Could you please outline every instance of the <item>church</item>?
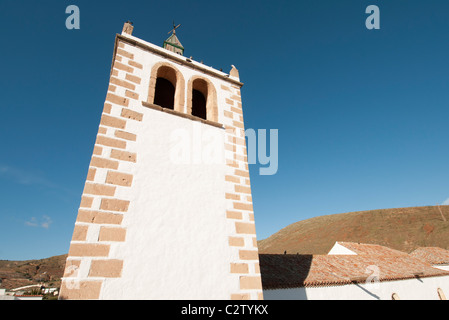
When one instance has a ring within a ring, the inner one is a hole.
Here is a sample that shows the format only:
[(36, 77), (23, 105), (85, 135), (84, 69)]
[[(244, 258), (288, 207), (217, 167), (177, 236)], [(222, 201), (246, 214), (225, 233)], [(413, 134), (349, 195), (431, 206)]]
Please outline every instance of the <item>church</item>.
[(245, 135), (239, 71), (233, 66), (225, 73), (183, 56), (184, 49), (176, 33), (178, 26), (174, 26), (170, 36), (161, 47), (132, 36), (134, 26), (127, 21), (121, 34), (116, 34), (109, 84), (76, 220), (61, 288), (60, 299), (176, 299), (259, 300), (263, 298)]

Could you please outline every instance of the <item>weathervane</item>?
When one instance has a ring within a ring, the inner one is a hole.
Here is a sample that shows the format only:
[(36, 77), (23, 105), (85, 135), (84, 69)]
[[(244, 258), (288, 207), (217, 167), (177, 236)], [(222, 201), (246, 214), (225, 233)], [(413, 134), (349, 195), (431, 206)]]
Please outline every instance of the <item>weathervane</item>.
[(168, 34), (173, 33), (173, 35), (176, 35), (176, 29), (180, 27), (182, 25), (180, 24), (176, 26), (174, 20), (173, 22), (173, 31), (172, 29), (169, 33), (168, 31)]

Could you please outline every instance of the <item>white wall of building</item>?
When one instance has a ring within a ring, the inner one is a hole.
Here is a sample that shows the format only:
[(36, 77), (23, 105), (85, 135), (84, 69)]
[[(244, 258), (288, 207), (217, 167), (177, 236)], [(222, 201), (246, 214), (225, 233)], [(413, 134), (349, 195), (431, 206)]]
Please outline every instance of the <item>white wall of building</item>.
[(43, 300), (43, 297), (41, 296), (14, 296), (14, 300), (18, 300), (33, 301), (39, 301)]
[(433, 267), (441, 270), (449, 271), (449, 265), (433, 265)]
[(449, 277), (445, 277), (437, 277), (391, 281), (369, 284), (353, 284), (341, 286), (326, 287), (304, 288), (269, 290), (264, 290), (263, 294), (266, 300), (392, 300), (392, 294), (396, 293), (401, 300), (439, 300), (437, 289), (441, 288), (446, 295), (449, 293)]

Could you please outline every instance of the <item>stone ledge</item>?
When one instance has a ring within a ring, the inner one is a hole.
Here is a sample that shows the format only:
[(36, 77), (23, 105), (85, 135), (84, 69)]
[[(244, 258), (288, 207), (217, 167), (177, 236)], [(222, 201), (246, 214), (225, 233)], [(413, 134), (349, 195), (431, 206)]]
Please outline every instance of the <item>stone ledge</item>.
[(155, 110), (165, 112), (174, 115), (203, 123), (209, 125), (219, 128), (224, 129), (224, 126), (220, 123), (208, 120), (205, 120), (201, 118), (191, 115), (180, 112), (166, 108), (161, 107), (161, 106), (149, 103), (142, 101), (142, 106), (145, 107)]

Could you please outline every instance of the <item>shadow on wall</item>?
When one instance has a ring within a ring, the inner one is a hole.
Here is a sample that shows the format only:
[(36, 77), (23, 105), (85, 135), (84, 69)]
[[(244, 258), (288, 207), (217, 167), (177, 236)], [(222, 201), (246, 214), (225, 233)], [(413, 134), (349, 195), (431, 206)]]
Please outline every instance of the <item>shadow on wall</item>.
[[(307, 300), (307, 296), (306, 291), (303, 285), (310, 271), (312, 263), (313, 255), (302, 255), (298, 254), (294, 255), (283, 254), (285, 255), (273, 254), (261, 254), (259, 257), (260, 268), (262, 277), (262, 284), (264, 292), (264, 296), (266, 300), (275, 299), (287, 299), (282, 294), (278, 295), (276, 290), (295, 289), (294, 300)], [(289, 295), (291, 300), (291, 295)]]

